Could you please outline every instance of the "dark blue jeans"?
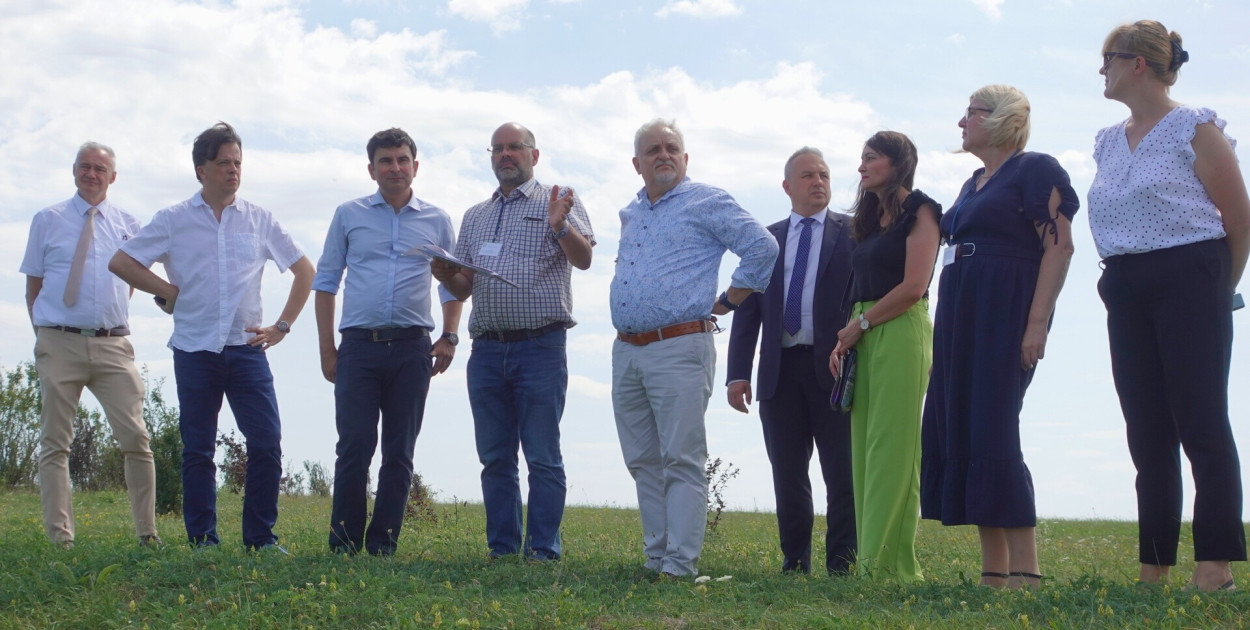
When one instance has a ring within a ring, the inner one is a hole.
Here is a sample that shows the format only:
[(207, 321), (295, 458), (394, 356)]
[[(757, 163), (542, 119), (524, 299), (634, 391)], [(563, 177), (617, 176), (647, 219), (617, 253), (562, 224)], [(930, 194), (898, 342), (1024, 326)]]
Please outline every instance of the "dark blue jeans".
[[(339, 346), (335, 386), (337, 441), (334, 486), (329, 544), (334, 551), (356, 552), (366, 548), (370, 554), (390, 555), (395, 551), (405, 513), (411, 482), (415, 441), (421, 428), (432, 367), (430, 338), (426, 337), (380, 342), (344, 339)], [(372, 519), (366, 527), (369, 466), (379, 440), (378, 424), (379, 410), (381, 414), (381, 461)]]
[(242, 539), (247, 548), (256, 548), (277, 541), (272, 529), (277, 520), (279, 487), (281, 476), (281, 428), (272, 375), (265, 353), (254, 346), (226, 346), (221, 353), (208, 351), (186, 352), (174, 348), (174, 366), (180, 410), (180, 431), (183, 442), (182, 469), (184, 522), (190, 543), (197, 545), (219, 544), (216, 528), (216, 467), (214, 463), (219, 412), (225, 395), (246, 442), (247, 460), (242, 519)]
[(483, 467), (481, 476), (487, 520), (487, 541), (493, 555), (521, 553), (522, 502), (519, 483), (518, 448), (523, 449), (529, 473), (529, 514), (523, 550), (527, 557), (558, 559), (561, 553), (560, 528), (565, 504), (566, 482), (559, 442), (559, 424), (564, 408), (568, 376), (565, 344), (567, 331), (557, 330), (525, 341), (501, 342), (484, 339), (474, 340), (467, 368), (468, 393), (474, 420), (477, 450)]

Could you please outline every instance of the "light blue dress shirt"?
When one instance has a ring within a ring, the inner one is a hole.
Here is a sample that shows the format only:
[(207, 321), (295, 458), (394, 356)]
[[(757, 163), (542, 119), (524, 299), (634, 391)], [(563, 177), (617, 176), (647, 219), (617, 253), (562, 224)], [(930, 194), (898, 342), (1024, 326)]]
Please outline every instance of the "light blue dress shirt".
[[(312, 287), (313, 290), (336, 294), (346, 271), (340, 330), (347, 328), (371, 329), (420, 326), (433, 331), (435, 325), (431, 313), (431, 285), (430, 258), (424, 254), (405, 255), (406, 251), (423, 244), (433, 244), (449, 252), (454, 250), (455, 240), (451, 219), (446, 212), (413, 196), (398, 214), (378, 193), (347, 202), (338, 207), (331, 222)], [(456, 299), (440, 285), (439, 290), (441, 303)]]
[(718, 273), (723, 254), (727, 249), (742, 258), (732, 275), (731, 286), (759, 291), (767, 289), (779, 248), (772, 234), (723, 190), (686, 179), (655, 202), (651, 203), (644, 188), (620, 214), (622, 225), (615, 275), (611, 285), (610, 304), (613, 324), (618, 331), (630, 333), (642, 332), (692, 320), (707, 319), (718, 294)]

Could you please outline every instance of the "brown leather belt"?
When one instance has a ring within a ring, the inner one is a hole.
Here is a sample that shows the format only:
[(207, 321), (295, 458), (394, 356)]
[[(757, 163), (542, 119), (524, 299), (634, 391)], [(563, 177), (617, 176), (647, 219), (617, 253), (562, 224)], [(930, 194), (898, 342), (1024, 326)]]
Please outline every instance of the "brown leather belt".
[(644, 346), (654, 342), (675, 337), (696, 333), (710, 332), (715, 329), (715, 324), (709, 320), (696, 320), (640, 333), (630, 333), (618, 332), (618, 340), (637, 346)]
[(104, 328), (96, 329), (84, 329), (73, 327), (59, 326), (44, 326), (47, 328), (89, 337), (108, 337), (126, 336), (131, 333), (127, 327), (120, 327), (109, 329)]

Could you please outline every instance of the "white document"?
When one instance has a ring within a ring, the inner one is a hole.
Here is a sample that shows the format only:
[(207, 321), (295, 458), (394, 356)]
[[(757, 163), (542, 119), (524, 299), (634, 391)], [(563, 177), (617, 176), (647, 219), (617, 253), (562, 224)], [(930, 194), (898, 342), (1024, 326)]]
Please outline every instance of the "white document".
[(487, 268), (458, 259), (444, 249), (432, 244), (423, 244), (404, 252), (404, 255), (425, 255), (461, 267), (471, 270), (478, 274), (493, 278), (519, 289), (519, 286)]

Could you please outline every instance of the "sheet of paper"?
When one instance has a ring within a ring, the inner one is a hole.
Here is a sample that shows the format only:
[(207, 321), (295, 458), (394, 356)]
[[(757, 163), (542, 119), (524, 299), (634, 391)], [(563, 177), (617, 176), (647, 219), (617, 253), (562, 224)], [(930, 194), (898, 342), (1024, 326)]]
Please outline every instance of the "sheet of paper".
[(441, 260), (450, 264), (469, 269), (475, 272), (500, 281), (519, 289), (520, 287), (488, 268), (463, 261), (455, 257), (444, 249), (432, 244), (422, 244), (405, 251), (403, 255), (422, 255)]

